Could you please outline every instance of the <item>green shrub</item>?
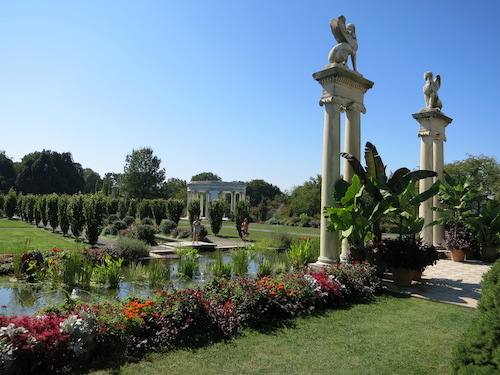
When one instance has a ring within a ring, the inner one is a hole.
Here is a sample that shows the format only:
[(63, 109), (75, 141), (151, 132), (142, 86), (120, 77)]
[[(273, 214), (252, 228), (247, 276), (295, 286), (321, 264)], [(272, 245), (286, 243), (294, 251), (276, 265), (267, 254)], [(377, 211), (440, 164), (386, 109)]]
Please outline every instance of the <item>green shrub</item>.
[(200, 225), (200, 237), (198, 238), (202, 239), (206, 239), (204, 240), (208, 239), (206, 238), (208, 234), (208, 232), (205, 226), (204, 225)]
[(169, 235), (173, 229), (177, 227), (176, 223), (174, 221), (167, 219), (165, 220), (164, 220), (161, 226), (161, 232), (166, 235)]
[(113, 222), (110, 229), (110, 234), (113, 235), (117, 235), (120, 230), (123, 230), (128, 228), (128, 225), (124, 222), (126, 221), (117, 220)]
[(62, 232), (64, 236), (68, 233), (70, 226), (70, 218), (69, 203), (71, 198), (67, 195), (61, 195), (58, 200), (58, 210), (59, 224)]
[(146, 217), (142, 219), (141, 222), (142, 225), (150, 225), (150, 226), (154, 225), (153, 219), (150, 218), (150, 217)]
[(166, 209), (169, 219), (178, 224), (178, 223), (183, 212), (185, 207), (185, 204), (183, 200), (171, 198), (166, 201)]
[(452, 367), (453, 374), (457, 374), (464, 375), (469, 374), (473, 375), (480, 374), (500, 374), (500, 260), (497, 260), (488, 272), (483, 278), (482, 285), (482, 296), (478, 306), (478, 313), (468, 329), (453, 348)]
[[(70, 201), (69, 206), (70, 216), (69, 218), (71, 231), (74, 237), (78, 238), (82, 232), (85, 224), (84, 205), (84, 199), (83, 195), (79, 194), (80, 195), (73, 195)], [(37, 222), (36, 214), (35, 210), (35, 219), (38, 225), (39, 219)]]
[(117, 245), (121, 250), (121, 254), (123, 258), (127, 261), (136, 261), (141, 258), (148, 257), (149, 255), (149, 247), (147, 243), (138, 239), (125, 236), (120, 236), (117, 241)]
[(137, 238), (147, 243), (147, 244), (154, 245), (156, 244), (155, 236), (156, 232), (155, 228), (150, 225), (146, 225), (142, 224), (138, 226), (137, 227)]
[(3, 208), (5, 213), (8, 218), (12, 218), (15, 215), (17, 207), (17, 196), (15, 192), (11, 189), (5, 198)]
[(271, 247), (275, 247), (279, 249), (289, 249), (293, 241), (293, 237), (289, 234), (284, 232), (272, 232), (270, 236), (271, 242)]
[(55, 231), (59, 224), (58, 209), (58, 199), (59, 199), (58, 195), (54, 193), (55, 194), (51, 194), (46, 197), (46, 210), (48, 221), (52, 229), (52, 231)]
[(223, 218), (225, 205), (223, 199), (217, 199), (209, 202), (208, 210), (210, 219), (210, 223), (212, 231), (216, 236), (221, 229), (222, 225)]
[(110, 214), (108, 217), (107, 222), (107, 224), (113, 224), (115, 221), (119, 220), (118, 215), (114, 214)]
[(163, 199), (156, 199), (151, 201), (151, 207), (154, 219), (156, 225), (160, 225), (162, 220), (166, 218), (166, 201)]
[(137, 209), (138, 213), (138, 215), (141, 220), (147, 217), (151, 218), (152, 217), (153, 217), (152, 207), (151, 202), (153, 201), (147, 199), (143, 199), (139, 204)]
[(126, 226), (130, 226), (133, 223), (135, 222), (135, 217), (131, 216), (125, 216), (123, 219), (123, 221), (128, 225)]

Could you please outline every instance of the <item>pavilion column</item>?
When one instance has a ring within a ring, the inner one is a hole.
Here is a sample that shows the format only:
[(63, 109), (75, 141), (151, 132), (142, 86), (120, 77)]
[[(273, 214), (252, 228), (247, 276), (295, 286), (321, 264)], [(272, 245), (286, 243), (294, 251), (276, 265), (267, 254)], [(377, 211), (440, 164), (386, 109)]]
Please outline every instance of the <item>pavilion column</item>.
[[(437, 173), (437, 179), (443, 179), (444, 161), (444, 141), (446, 141), (445, 129), (453, 120), (445, 115), (439, 110), (435, 109), (422, 109), (421, 112), (412, 115), (419, 123), (420, 127), (418, 135), (421, 139), (420, 158), (420, 169), (432, 170)], [(424, 218), (424, 226), (440, 217), (440, 213), (431, 209), (439, 206), (439, 198), (436, 194), (433, 198), (421, 203), (419, 210), (419, 216)], [(437, 225), (432, 227), (424, 228), (421, 234), (421, 238), (425, 244), (437, 246), (441, 245), (444, 238), (444, 225)], [(419, 181), (419, 190), (422, 192), (430, 187), (436, 180), (428, 178)]]
[(204, 216), (204, 208), (205, 196), (205, 192), (200, 192), (200, 214), (199, 216), (200, 218)]
[[(340, 179), (341, 125), (341, 112), (346, 111), (346, 137), (345, 144), (347, 152), (353, 153), (359, 156), (360, 152), (360, 112), (365, 112), (363, 101), (365, 92), (372, 87), (374, 83), (366, 79), (360, 74), (342, 65), (331, 64), (324, 67), (322, 71), (313, 74), (313, 78), (322, 85), (322, 96), (319, 104), (325, 108), (324, 119), (324, 128), (322, 168), (321, 203), (322, 212), (320, 226), (320, 256), (315, 264), (320, 265), (331, 264), (339, 260), (340, 232), (328, 232), (326, 219), (323, 214), (324, 208), (333, 205), (333, 192), (336, 182)], [(348, 257), (348, 244), (347, 249), (341, 258), (345, 261)]]

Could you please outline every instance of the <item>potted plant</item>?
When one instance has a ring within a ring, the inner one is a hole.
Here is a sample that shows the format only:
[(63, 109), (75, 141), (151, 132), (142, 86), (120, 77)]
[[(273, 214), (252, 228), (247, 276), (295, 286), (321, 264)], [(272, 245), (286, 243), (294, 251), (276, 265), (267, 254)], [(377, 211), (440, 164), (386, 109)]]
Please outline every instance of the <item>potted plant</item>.
[(415, 241), (408, 237), (400, 239), (386, 239), (379, 245), (383, 253), (392, 272), (394, 283), (399, 286), (410, 286), (416, 274), (421, 274), (427, 266), (435, 264), (438, 258), (438, 254), (436, 250), (433, 246), (423, 246), (419, 241)]
[(458, 224), (445, 231), (445, 237), (442, 244), (445, 247), (450, 251), (451, 260), (457, 262), (463, 262), (466, 257), (466, 251), (473, 248), (474, 240), (473, 236), (470, 232), (463, 224)]
[(500, 205), (496, 202), (492, 200), (488, 200), (480, 212), (478, 216), (467, 218), (467, 224), (475, 236), (477, 241), (481, 246), (481, 260), (488, 262), (493, 262), (497, 259), (499, 246), (500, 246)]

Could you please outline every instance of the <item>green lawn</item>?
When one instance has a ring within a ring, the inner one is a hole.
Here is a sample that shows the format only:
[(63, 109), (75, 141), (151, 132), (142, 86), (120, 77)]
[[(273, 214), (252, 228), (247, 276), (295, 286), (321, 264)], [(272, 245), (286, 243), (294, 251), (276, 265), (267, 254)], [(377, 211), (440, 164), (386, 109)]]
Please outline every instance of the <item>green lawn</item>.
[[(73, 238), (62, 237), (62, 235), (55, 234), (50, 230), (35, 227), (22, 222), (11, 221), (0, 219), (0, 254), (20, 254), (34, 250), (48, 251), (53, 247), (76, 250), (85, 248), (85, 244), (76, 242)], [(17, 228), (10, 227), (4, 223), (6, 222), (19, 224)], [(24, 228), (20, 224), (27, 224)]]
[(23, 221), (19, 220), (0, 219), (0, 228), (35, 228), (35, 226), (31, 224), (29, 224)]
[(222, 375), (237, 374), (318, 374), (353, 375), (360, 374), (437, 375), (450, 373), (449, 365), (452, 346), (469, 324), (476, 311), (471, 309), (411, 298), (398, 298), (383, 296), (377, 298), (375, 303), (355, 306), (344, 310), (331, 310), (321, 316), (297, 319), (271, 332), (264, 333), (245, 331), (242, 336), (231, 341), (214, 344), (197, 350), (179, 350), (168, 353), (151, 355), (141, 362), (128, 364), (112, 371), (95, 371), (92, 375), (116, 374), (133, 375), (140, 373), (151, 375), (170, 374)]

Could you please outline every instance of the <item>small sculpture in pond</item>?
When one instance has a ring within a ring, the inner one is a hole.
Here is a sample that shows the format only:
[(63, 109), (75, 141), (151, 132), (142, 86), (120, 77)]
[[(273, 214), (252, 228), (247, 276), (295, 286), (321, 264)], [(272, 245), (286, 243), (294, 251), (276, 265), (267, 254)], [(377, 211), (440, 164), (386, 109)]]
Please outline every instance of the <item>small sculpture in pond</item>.
[(331, 29), (334, 36), (338, 43), (330, 52), (328, 58), (330, 63), (339, 63), (347, 66), (348, 57), (351, 56), (351, 59), (354, 71), (357, 71), (356, 64), (356, 54), (358, 46), (355, 30), (355, 26), (352, 24), (345, 24), (345, 17), (341, 15), (336, 19), (332, 19), (330, 23)]
[(440, 111), (442, 108), (442, 103), (439, 97), (437, 92), (439, 89), (441, 84), (441, 80), (440, 75), (437, 75), (436, 78), (433, 78), (433, 73), (429, 71), (424, 73), (424, 78), (426, 82), (423, 88), (424, 96), (426, 105), (426, 109), (429, 110), (435, 109)]

